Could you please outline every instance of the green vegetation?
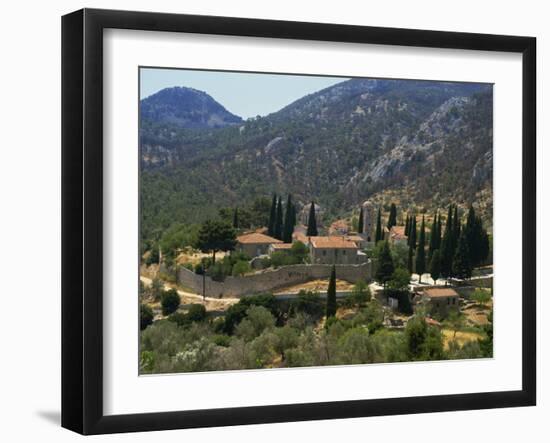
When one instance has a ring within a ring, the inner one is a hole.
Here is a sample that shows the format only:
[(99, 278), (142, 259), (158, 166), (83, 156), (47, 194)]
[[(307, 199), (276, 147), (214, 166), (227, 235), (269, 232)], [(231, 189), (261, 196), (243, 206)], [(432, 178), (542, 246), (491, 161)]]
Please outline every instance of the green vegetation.
[[(313, 198), (332, 216), (340, 218), (366, 195), (375, 195), (410, 184), (407, 204), (420, 206), (427, 203), (442, 206), (451, 201), (465, 203), (478, 192), (491, 188), (492, 164), (483, 157), (492, 149), (492, 93), (489, 87), (482, 85), (447, 84), (407, 81), (379, 81), (374, 88), (370, 80), (354, 79), (303, 98), (274, 114), (223, 127), (184, 127), (169, 116), (162, 120), (166, 107), (158, 101), (154, 112), (143, 114), (140, 123), (141, 178), (140, 183), (140, 237), (143, 253), (174, 223), (199, 224), (218, 215), (219, 208), (231, 206), (231, 216), (238, 205), (239, 229), (249, 228), (243, 208), (259, 195), (292, 194), (298, 202)], [(376, 180), (351, 181), (355, 175), (366, 177), (378, 160), (384, 160), (404, 136), (410, 141), (402, 163)], [(453, 111), (442, 112), (435, 123), (444, 130), (430, 133), (421, 129), (435, 111), (452, 97), (467, 97), (468, 101), (457, 103)], [(372, 111), (367, 118), (353, 113), (358, 108)], [(484, 221), (490, 217), (491, 208), (489, 204), (483, 211)], [(469, 156), (464, 156), (463, 146), (470, 145)], [(269, 219), (269, 202), (264, 217)], [(326, 107), (323, 100), (329, 100), (332, 106)], [(254, 226), (267, 226), (267, 220)], [(425, 150), (414, 149), (424, 143)], [(427, 165), (432, 172), (426, 175)], [(201, 107), (196, 114), (205, 112)], [(282, 169), (273, 164), (285, 165)]]
[(476, 289), (470, 298), (475, 301), (476, 301), (478, 305), (482, 307), (486, 305), (491, 299), (491, 295), (490, 294), (487, 290), (481, 289)]
[(379, 241), (383, 240), (384, 236), (382, 231), (381, 216), (381, 211), (379, 207), (377, 214), (377, 220), (375, 232), (375, 241), (376, 245)]
[(268, 235), (272, 237), (276, 236), (275, 235), (275, 225), (277, 210), (277, 195), (273, 194), (270, 212), (269, 218), (268, 229)]
[(415, 263), (415, 270), (419, 277), (419, 284), (421, 281), (421, 277), (423, 273), (425, 273), (426, 269), (425, 246), (425, 219), (423, 215), (421, 225), (418, 245)]
[(303, 243), (299, 241), (295, 241), (291, 246), (290, 250), (286, 251), (277, 251), (271, 254), (270, 260), (269, 264), (275, 267), (285, 266), (298, 264), (307, 263), (309, 259), (309, 252), (307, 246)]
[(390, 211), (387, 225), (388, 229), (391, 229), (392, 227), (397, 225), (397, 209), (395, 204), (391, 203)]
[(376, 280), (380, 282), (385, 285), (390, 279), (395, 269), (392, 256), (391, 254), (389, 242), (387, 240), (378, 244), (375, 249), (376, 267), (376, 271), (375, 276)]
[(327, 291), (326, 314), (327, 319), (335, 316), (337, 311), (336, 290), (336, 275), (335, 266), (333, 265), (331, 272), (329, 283)]
[(435, 281), (440, 278), (441, 274), (441, 254), (439, 249), (436, 249), (433, 253), (431, 258), (430, 265), (430, 270), (431, 278)]
[(350, 295), (343, 301), (346, 306), (357, 306), (362, 307), (372, 299), (372, 295), (369, 287), (365, 281), (359, 279), (355, 284)]
[(140, 330), (143, 330), (153, 323), (154, 316), (152, 310), (149, 306), (142, 304), (140, 306)]
[(285, 215), (282, 240), (286, 243), (292, 243), (292, 234), (293, 234), (296, 222), (296, 209), (293, 204), (291, 194), (288, 194), (287, 202), (285, 209)]
[(309, 236), (317, 236), (318, 234), (317, 224), (315, 210), (315, 204), (312, 200), (310, 207), (310, 211), (309, 212), (307, 230), (306, 235)]
[(422, 317), (414, 316), (409, 320), (405, 328), (400, 330), (389, 330), (383, 327), (384, 309), (377, 300), (368, 301), (362, 307), (358, 307), (354, 315), (343, 320), (333, 316), (323, 329), (315, 327), (324, 315), (324, 302), (318, 294), (303, 292), (293, 301), (278, 301), (269, 294), (243, 299), (226, 311), (224, 316), (217, 318), (199, 315), (190, 320), (191, 307), (187, 314), (174, 314), (167, 320), (159, 320), (141, 332), (140, 373), (159, 373), (309, 366), (433, 360), (488, 356), (492, 351), (491, 325), (487, 326), (482, 339), (476, 342), (467, 342), (461, 347), (454, 339), (445, 351), (443, 336), (437, 327), (428, 325)]
[(175, 289), (171, 289), (164, 292), (161, 298), (162, 315), (167, 315), (171, 314), (176, 311), (179, 307), (181, 302), (179, 295)]
[(278, 239), (282, 239), (283, 225), (283, 214), (282, 201), (280, 196), (277, 201), (276, 211), (276, 215), (275, 219), (273, 236)]
[(215, 256), (217, 251), (226, 251), (234, 249), (236, 238), (235, 231), (231, 225), (225, 222), (217, 220), (207, 220), (200, 228), (197, 237), (196, 247), (206, 253), (212, 253), (212, 263), (215, 263)]
[[(219, 281), (251, 272), (251, 258), (234, 252), (219, 258), (219, 251), (235, 251), (236, 235), (266, 227), (269, 235), (291, 244), (298, 208), (306, 201), (307, 236), (324, 235), (330, 221), (345, 219), (361, 234), (366, 230), (365, 211), (357, 206), (368, 196), (378, 208), (373, 251), (376, 280), (384, 286), (377, 299), (397, 299), (399, 314), (372, 297), (367, 283), (358, 280), (350, 294), (342, 300), (336, 298), (336, 269), (333, 265), (326, 296), (302, 290), (295, 299), (279, 300), (270, 293), (245, 297), (225, 310), (208, 313), (202, 304), (182, 305), (176, 289), (165, 290), (163, 281), (157, 278), (150, 287), (140, 287), (140, 372), (149, 373), (389, 362), (485, 357), (492, 355), (492, 314), (486, 327), (475, 326), (475, 340), (460, 344), (456, 333), (466, 331), (466, 315), (451, 313), (444, 321), (443, 330), (426, 322), (422, 308), (413, 315), (409, 285), (412, 270), (421, 275), (429, 270), (433, 276), (470, 278), (475, 267), (491, 263), (491, 238), (487, 230), (492, 225), (492, 89), (482, 85), (424, 82), (354, 79), (303, 98), (272, 115), (245, 120), (224, 113), (212, 98), (199, 113), (187, 106), (184, 110), (175, 109), (170, 91), (144, 102), (140, 132), (140, 252), (143, 265), (163, 265), (146, 270), (166, 280), (174, 278), (181, 252), (191, 255), (199, 250), (210, 256), (194, 266), (195, 272)], [(308, 247), (296, 241), (291, 248), (262, 259), (261, 265), (276, 267), (308, 262)], [(404, 215), (408, 244), (386, 237), (386, 231), (401, 222)], [(490, 309), (490, 291), (477, 290), (472, 296), (480, 310)], [(223, 117), (223, 125), (210, 122), (209, 115)], [(321, 226), (314, 201), (323, 207)], [(159, 302), (163, 318), (154, 322)], [(442, 220), (442, 208), (448, 208), (447, 218)], [(418, 231), (417, 213), (423, 217)], [(411, 316), (403, 328), (403, 318)]]

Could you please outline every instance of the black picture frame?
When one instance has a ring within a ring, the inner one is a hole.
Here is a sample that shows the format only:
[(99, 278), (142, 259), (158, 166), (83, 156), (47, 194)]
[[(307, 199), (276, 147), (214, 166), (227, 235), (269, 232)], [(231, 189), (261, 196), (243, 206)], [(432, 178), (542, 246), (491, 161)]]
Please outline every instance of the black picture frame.
[[(94, 434), (281, 422), (524, 406), (536, 405), (536, 38), (525, 37), (386, 28), (173, 14), (83, 9), (64, 16), (62, 20), (62, 426), (83, 434)], [(522, 117), (523, 200), (522, 215), (522, 390), (460, 394), (298, 404), (275, 405), (106, 416), (103, 412), (102, 274), (103, 254), (103, 147), (103, 97), (103, 30), (109, 28), (325, 41), (522, 53), (523, 78)]]

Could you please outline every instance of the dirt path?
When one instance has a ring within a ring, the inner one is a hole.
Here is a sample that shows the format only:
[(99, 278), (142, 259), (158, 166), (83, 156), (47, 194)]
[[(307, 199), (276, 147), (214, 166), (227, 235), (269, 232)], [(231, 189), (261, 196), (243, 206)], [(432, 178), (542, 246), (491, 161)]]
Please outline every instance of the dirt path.
[[(201, 295), (180, 290), (175, 285), (164, 282), (164, 290), (176, 289), (181, 298), (182, 305), (196, 303), (203, 304), (207, 310), (208, 311), (218, 311), (225, 310), (240, 300), (236, 298), (224, 298), (222, 299), (206, 297), (203, 302), (203, 298)], [(144, 276), (139, 276), (145, 286), (150, 286), (152, 283), (152, 279)]]

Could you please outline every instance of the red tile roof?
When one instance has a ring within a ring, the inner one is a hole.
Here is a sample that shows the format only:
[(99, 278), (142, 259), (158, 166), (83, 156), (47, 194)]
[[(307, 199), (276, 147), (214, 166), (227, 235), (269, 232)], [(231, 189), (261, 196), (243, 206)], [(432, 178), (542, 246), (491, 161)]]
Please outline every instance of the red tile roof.
[(282, 241), (266, 235), (259, 233), (247, 233), (249, 234), (244, 234), (237, 237), (237, 242), (243, 244), (270, 244), (283, 243)]
[(318, 237), (311, 237), (310, 240), (311, 243), (314, 248), (319, 248), (330, 249), (328, 248), (337, 249), (356, 249), (358, 248), (355, 242), (347, 240), (345, 237), (339, 236), (334, 236), (324, 237), (320, 236)]
[(454, 289), (450, 288), (430, 288), (424, 290), (424, 294), (431, 298), (442, 297), (449, 297), (458, 296), (458, 294)]

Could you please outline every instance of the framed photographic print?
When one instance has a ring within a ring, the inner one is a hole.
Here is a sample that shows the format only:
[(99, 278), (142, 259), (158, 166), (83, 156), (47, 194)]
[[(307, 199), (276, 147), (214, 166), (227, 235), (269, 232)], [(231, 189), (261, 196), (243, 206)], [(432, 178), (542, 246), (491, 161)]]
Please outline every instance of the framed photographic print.
[(535, 38), (231, 18), (85, 9), (62, 17), (62, 167), (63, 175), (62, 426), (84, 434), (124, 432), (535, 405), (536, 399), (536, 321)]

